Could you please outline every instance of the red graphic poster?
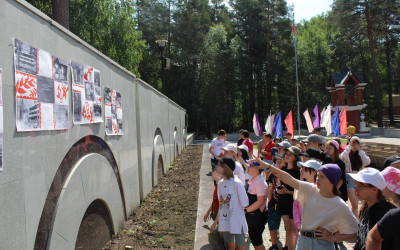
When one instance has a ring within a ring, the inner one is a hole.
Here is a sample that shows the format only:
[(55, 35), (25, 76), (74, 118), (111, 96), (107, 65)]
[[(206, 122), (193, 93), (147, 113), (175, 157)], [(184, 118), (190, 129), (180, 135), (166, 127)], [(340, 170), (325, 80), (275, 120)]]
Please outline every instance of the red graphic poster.
[(97, 70), (90, 66), (84, 65), (74, 61), (72, 61), (71, 64), (72, 81), (73, 103), (73, 120), (74, 124), (81, 124), (96, 123), (103, 122), (102, 115), (102, 106), (100, 74), (100, 71)]
[(15, 90), (16, 106), (16, 123), (17, 131), (54, 130), (69, 129), (69, 121), (68, 123), (69, 113), (68, 103), (69, 95), (69, 88), (67, 80), (67, 75), (68, 63), (64, 60), (45, 51), (30, 45), (15, 38), (14, 43)]
[(106, 135), (123, 135), (122, 124), (123, 119), (123, 115), (121, 101), (121, 94), (107, 87), (104, 88), (105, 109), (105, 114), (106, 128), (105, 126), (106, 131)]

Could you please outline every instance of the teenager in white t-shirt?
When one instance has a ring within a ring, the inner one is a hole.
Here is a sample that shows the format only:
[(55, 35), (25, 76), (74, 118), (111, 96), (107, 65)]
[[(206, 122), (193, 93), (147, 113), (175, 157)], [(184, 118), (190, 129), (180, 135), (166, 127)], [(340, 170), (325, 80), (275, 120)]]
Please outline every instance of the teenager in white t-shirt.
[(222, 148), (224, 152), (224, 156), (228, 156), (234, 159), (235, 163), (236, 166), (234, 171), (233, 172), (234, 176), (235, 176), (243, 183), (243, 187), (246, 183), (245, 182), (245, 175), (244, 170), (240, 162), (237, 161), (237, 157), (238, 149), (235, 144), (229, 144)]
[(276, 168), (256, 158), (257, 161), (263, 166), (269, 168), (271, 172), (284, 182), (295, 189), (294, 197), (301, 205), (303, 209), (302, 216), (301, 230), (299, 239), (297, 244), (296, 249), (335, 249), (334, 242), (354, 239), (356, 236), (358, 221), (347, 205), (338, 195), (339, 194), (336, 186), (341, 176), (341, 169), (335, 164), (328, 164), (324, 165), (319, 169), (316, 181), (317, 185), (295, 179), (287, 173)]
[(225, 156), (221, 158), (216, 158), (219, 162), (215, 169), (222, 176), (222, 180), (218, 182), (218, 191), (217, 189), (218, 197), (220, 202), (218, 216), (219, 220), (218, 231), (223, 232), (223, 237), (229, 249), (235, 250), (235, 244), (238, 250), (242, 250), (246, 249), (245, 244), (245, 235), (248, 231), (244, 210), (244, 208), (248, 206), (248, 198), (243, 185), (239, 179), (234, 177), (233, 172), (236, 166), (235, 162), (230, 156)]
[(223, 152), (222, 148), (226, 146), (230, 142), (226, 142), (226, 132), (223, 130), (219, 130), (218, 132), (218, 136), (212, 140), (209, 149), (209, 151), (211, 155), (211, 164), (212, 162), (215, 166), (218, 162), (215, 158), (216, 157), (221, 157), (223, 156)]

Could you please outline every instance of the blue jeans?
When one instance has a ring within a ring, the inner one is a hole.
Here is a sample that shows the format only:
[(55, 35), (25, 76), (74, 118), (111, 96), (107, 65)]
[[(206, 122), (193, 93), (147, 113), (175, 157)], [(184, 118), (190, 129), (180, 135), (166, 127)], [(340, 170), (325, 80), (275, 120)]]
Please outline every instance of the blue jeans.
[(325, 240), (308, 237), (301, 235), (300, 234), (298, 241), (297, 240), (296, 250), (335, 250), (335, 247), (333, 242), (329, 242)]

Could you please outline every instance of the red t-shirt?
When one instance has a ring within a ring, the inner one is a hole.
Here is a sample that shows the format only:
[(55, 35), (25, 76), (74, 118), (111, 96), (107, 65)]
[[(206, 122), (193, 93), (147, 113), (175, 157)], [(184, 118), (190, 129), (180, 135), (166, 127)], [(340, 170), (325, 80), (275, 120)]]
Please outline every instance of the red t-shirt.
[(245, 144), (248, 148), (250, 153), (250, 151), (253, 151), (253, 143), (251, 139), (247, 139), (249, 140), (245, 140), (243, 143), (244, 146)]
[(212, 209), (213, 207), (213, 212), (218, 213), (219, 207), (219, 201), (217, 191), (218, 185), (215, 185), (215, 187), (213, 195), (213, 204)]
[[(271, 150), (274, 146), (275, 148), (275, 143), (271, 141), (271, 142), (268, 143), (265, 147), (265, 151), (271, 153)], [(265, 160), (272, 160), (273, 158), (271, 154), (265, 154), (264, 157)]]

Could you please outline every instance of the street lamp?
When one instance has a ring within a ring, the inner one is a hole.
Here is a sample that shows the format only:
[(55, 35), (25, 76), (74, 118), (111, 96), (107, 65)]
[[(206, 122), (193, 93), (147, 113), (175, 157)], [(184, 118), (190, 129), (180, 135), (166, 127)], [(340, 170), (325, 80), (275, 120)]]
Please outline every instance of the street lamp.
[(166, 94), (166, 87), (164, 81), (164, 60), (163, 53), (165, 46), (167, 42), (167, 40), (156, 40), (156, 42), (158, 45), (160, 50), (161, 58), (161, 72), (162, 90), (163, 94)]

